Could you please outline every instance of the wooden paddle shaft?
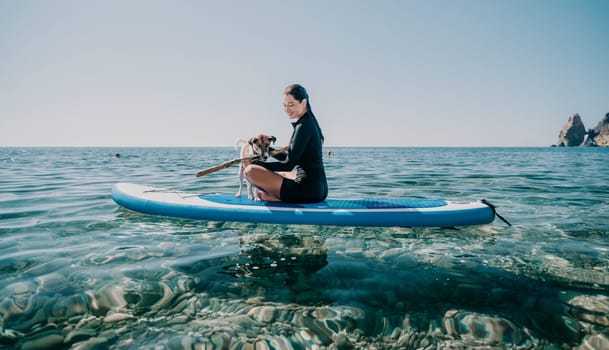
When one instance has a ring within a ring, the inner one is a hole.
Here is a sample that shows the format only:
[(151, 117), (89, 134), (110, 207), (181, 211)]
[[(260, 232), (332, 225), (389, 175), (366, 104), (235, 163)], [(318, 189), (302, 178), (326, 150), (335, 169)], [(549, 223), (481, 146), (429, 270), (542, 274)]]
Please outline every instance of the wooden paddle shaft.
[[(209, 174), (229, 167), (235, 164), (237, 164), (243, 161), (250, 161), (255, 160), (260, 158), (260, 156), (253, 156), (251, 157), (237, 158), (220, 164), (206, 169), (201, 170), (196, 173), (196, 177), (201, 177)], [(289, 146), (285, 146), (271, 152), (272, 156), (285, 152), (289, 149)]]

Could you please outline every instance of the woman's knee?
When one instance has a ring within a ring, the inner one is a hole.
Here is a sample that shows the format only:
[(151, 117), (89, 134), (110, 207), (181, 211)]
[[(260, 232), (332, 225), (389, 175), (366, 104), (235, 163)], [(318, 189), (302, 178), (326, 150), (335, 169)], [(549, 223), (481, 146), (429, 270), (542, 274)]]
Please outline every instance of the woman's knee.
[(282, 185), (283, 177), (261, 166), (257, 165), (248, 165), (244, 170), (244, 175), (252, 184), (278, 198), (280, 190)]
[(243, 172), (244, 176), (251, 182), (253, 182), (252, 180), (256, 179), (258, 173), (259, 175), (261, 166), (251, 164), (247, 166), (246, 166)]

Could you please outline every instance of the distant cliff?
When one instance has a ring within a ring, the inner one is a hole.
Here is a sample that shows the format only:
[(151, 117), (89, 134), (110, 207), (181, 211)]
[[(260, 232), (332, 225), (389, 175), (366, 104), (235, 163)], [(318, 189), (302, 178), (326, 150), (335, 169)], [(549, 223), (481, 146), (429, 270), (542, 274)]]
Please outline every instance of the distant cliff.
[(580, 116), (576, 113), (570, 117), (568, 121), (559, 133), (559, 139), (556, 146), (563, 147), (584, 146), (588, 146), (592, 147), (596, 146), (603, 147), (609, 147), (609, 113), (607, 113), (594, 129), (586, 130)]
[(609, 147), (609, 112), (605, 116), (592, 131), (594, 132), (593, 140), (596, 146)]

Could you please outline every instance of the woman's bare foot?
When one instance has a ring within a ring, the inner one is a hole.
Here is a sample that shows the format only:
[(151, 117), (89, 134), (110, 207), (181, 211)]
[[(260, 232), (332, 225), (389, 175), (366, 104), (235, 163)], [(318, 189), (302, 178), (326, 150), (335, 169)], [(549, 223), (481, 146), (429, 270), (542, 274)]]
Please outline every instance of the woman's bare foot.
[(261, 201), (274, 202), (279, 202), (280, 200), (280, 199), (274, 196), (273, 196), (266, 192), (259, 190), (257, 192), (257, 199)]

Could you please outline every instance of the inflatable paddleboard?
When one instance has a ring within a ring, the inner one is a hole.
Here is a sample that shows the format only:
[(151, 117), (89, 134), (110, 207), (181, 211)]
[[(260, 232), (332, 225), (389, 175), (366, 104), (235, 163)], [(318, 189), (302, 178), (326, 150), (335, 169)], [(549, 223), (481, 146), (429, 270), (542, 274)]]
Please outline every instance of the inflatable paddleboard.
[(254, 201), (228, 194), (199, 194), (119, 182), (112, 187), (112, 198), (117, 204), (134, 211), (147, 214), (200, 220), (254, 222), (280, 224), (300, 224), (342, 226), (392, 226), (415, 227), (450, 227), (488, 224), (495, 219), (495, 208), (484, 201), (461, 203), (437, 199), (403, 198), (328, 199), (322, 202), (310, 204), (295, 204)]
[(478, 201), (463, 203), (435, 199), (401, 198), (328, 199), (322, 202), (311, 204), (292, 204), (276, 202), (265, 202), (248, 200), (246, 196), (238, 197), (228, 194), (198, 194), (126, 183), (116, 183), (112, 189), (112, 199), (119, 205), (134, 211), (147, 214), (181, 218), (216, 221), (230, 221), (287, 224), (301, 224), (343, 226), (360, 226), (383, 227), (393, 226), (412, 227), (451, 227), (487, 224), (493, 221), (495, 216), (494, 207), (484, 201)]

